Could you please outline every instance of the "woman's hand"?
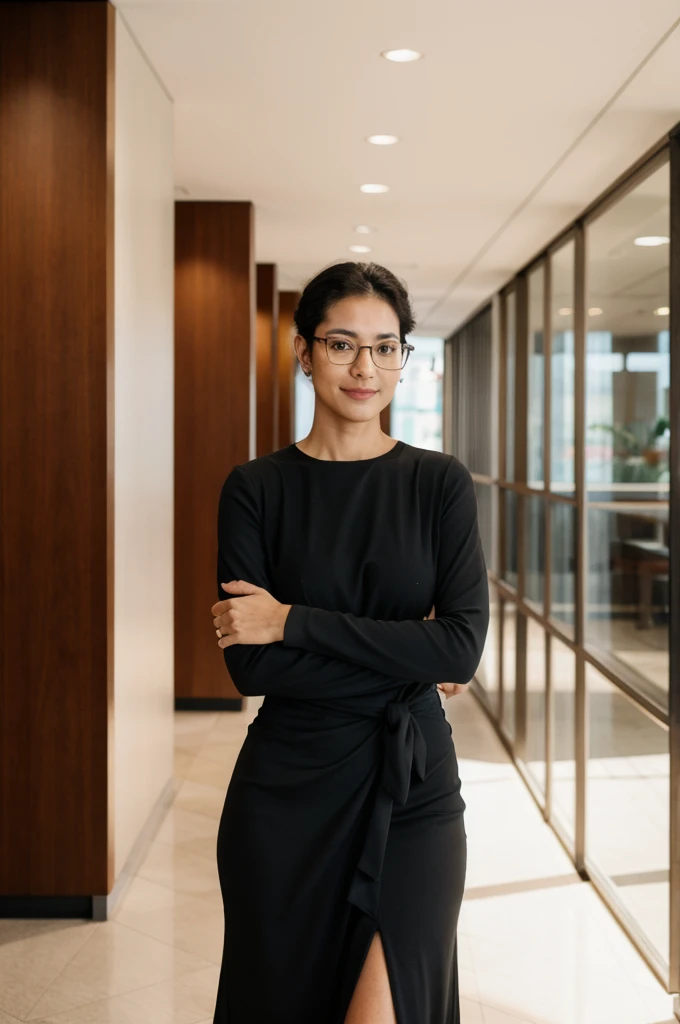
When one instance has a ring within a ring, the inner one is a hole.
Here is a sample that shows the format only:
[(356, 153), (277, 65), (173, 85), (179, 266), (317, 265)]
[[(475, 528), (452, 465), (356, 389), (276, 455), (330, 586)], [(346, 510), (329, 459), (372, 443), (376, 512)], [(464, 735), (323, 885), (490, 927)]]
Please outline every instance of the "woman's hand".
[[(464, 692), (468, 684), (458, 683), (443, 683), (437, 684), (437, 689), (444, 693), (446, 699)], [(424, 617), (426, 619), (431, 619), (435, 618), (435, 608), (434, 604), (428, 616)]]
[(437, 684), (437, 688), (444, 693), (446, 699), (452, 696), (465, 692), (468, 684), (454, 683), (442, 683)]
[(289, 611), (292, 606), (281, 604), (265, 589), (241, 580), (234, 580), (227, 583), (221, 583), (222, 588), (228, 593), (249, 596), (219, 601), (212, 606), (213, 621), (218, 637), (218, 646), (223, 648), (236, 644), (264, 644), (283, 640), (285, 622)]

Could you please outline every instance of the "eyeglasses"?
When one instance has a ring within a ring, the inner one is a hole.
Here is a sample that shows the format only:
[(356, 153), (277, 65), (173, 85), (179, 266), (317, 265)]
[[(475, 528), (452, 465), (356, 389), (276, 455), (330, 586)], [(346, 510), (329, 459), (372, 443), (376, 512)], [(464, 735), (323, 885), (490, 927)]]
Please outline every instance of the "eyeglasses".
[(408, 343), (389, 339), (370, 345), (359, 346), (355, 341), (344, 337), (336, 336), (318, 337), (314, 336), (312, 340), (325, 342), (327, 354), (330, 361), (337, 364), (350, 364), (354, 362), (362, 348), (370, 349), (373, 362), (378, 368), (399, 370), (404, 367), (414, 346)]

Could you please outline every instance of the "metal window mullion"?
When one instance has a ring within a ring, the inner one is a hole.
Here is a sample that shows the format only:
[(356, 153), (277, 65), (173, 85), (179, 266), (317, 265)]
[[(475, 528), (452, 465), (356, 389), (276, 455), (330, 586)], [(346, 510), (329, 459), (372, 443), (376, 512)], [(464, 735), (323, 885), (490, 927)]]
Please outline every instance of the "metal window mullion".
[(585, 400), (586, 310), (586, 267), (585, 230), (582, 222), (577, 225), (574, 249), (574, 444), (575, 454), (574, 465), (576, 508), (576, 561), (574, 638), (576, 646), (574, 723), (575, 727), (575, 824), (574, 844), (575, 866), (578, 872), (584, 871), (586, 835), (586, 786), (588, 747), (585, 672), (585, 661), (583, 653), (587, 583), (586, 544), (586, 522), (587, 508), (585, 486)]
[[(670, 894), (669, 991), (680, 992), (680, 544), (678, 540), (680, 536), (680, 124), (670, 133), (670, 294), (669, 298), (670, 314), (670, 447), (669, 458), (670, 478), (669, 531), (670, 615), (669, 638), (669, 709), (670, 804), (669, 813), (670, 848), (669, 852)], [(680, 1011), (680, 1001), (676, 1001), (676, 1013)]]
[[(517, 281), (515, 309), (516, 316), (515, 337), (514, 473), (514, 481), (527, 485), (528, 379), (528, 281), (526, 275), (521, 275)], [(515, 755), (526, 762), (526, 718), (527, 706), (526, 683), (527, 643), (527, 618), (517, 610), (516, 621), (515, 733)], [(526, 510), (529, 499), (526, 495), (516, 493), (517, 563), (517, 593), (523, 599), (526, 589)]]

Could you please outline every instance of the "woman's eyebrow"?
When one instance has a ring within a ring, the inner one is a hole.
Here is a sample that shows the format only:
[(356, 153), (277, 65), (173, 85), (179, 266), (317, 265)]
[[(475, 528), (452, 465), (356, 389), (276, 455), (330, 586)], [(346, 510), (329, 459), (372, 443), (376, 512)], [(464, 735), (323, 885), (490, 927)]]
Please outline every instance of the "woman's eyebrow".
[[(354, 338), (358, 337), (358, 333), (347, 329), (337, 328), (331, 328), (326, 332), (329, 334), (340, 333)], [(377, 340), (381, 340), (391, 338), (399, 339), (398, 335), (392, 331), (387, 333), (378, 334), (374, 335)]]

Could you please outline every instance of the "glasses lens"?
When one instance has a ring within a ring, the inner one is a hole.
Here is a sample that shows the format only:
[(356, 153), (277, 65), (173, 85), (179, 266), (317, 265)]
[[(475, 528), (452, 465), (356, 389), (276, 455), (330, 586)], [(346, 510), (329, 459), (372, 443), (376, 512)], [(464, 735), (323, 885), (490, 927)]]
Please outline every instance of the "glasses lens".
[[(388, 369), (400, 369), (403, 364), (403, 356), (401, 342), (389, 340), (377, 343), (371, 347), (375, 366)], [(358, 344), (351, 340), (345, 338), (327, 337), (326, 342), (329, 359), (335, 363), (352, 363), (357, 356)]]
[(383, 368), (392, 369), (400, 369), (402, 364), (402, 348), (400, 343), (395, 341), (385, 341), (373, 346), (373, 354), (376, 365)]
[(356, 357), (358, 346), (355, 342), (345, 338), (329, 337), (326, 340), (327, 349), (330, 360), (335, 363), (352, 363)]

